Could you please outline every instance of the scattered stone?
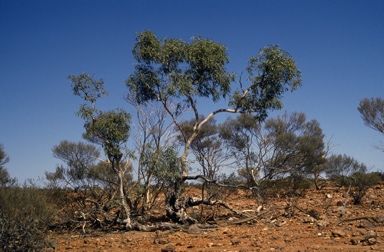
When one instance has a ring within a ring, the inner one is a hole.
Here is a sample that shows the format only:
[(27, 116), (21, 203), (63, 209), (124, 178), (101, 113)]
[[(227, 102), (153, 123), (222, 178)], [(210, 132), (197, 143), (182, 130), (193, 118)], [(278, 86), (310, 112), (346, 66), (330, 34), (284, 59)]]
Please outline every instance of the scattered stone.
[(317, 219), (319, 219), (320, 213), (316, 210), (313, 209), (309, 211), (309, 215), (314, 218)]
[(168, 243), (169, 241), (165, 239), (157, 239), (153, 242), (156, 244), (158, 244), (163, 245)]
[(333, 236), (336, 237), (345, 237), (346, 235), (347, 234), (343, 231), (339, 229), (335, 230), (333, 230), (332, 233)]
[(277, 227), (280, 227), (286, 224), (286, 221), (282, 221), (275, 224)]
[(238, 239), (234, 238), (235, 239), (231, 239), (232, 246), (233, 245), (237, 245), (241, 243), (242, 242)]
[(303, 223), (312, 223), (316, 220), (312, 217), (306, 217), (303, 219)]
[(201, 232), (200, 228), (195, 224), (191, 225), (188, 229), (188, 233), (193, 234), (197, 234)]
[(168, 244), (161, 249), (161, 252), (176, 252), (176, 248), (174, 244), (170, 243)]
[(364, 219), (362, 220), (360, 220), (360, 222), (358, 226), (360, 228), (370, 229), (375, 227), (375, 225), (369, 221)]
[(366, 240), (367, 245), (371, 246), (369, 245), (375, 245), (377, 243), (377, 239), (375, 238), (370, 238)]
[(324, 220), (327, 219), (327, 215), (326, 214), (323, 214), (319, 215), (318, 219), (320, 220)]
[(318, 227), (325, 227), (329, 225), (329, 221), (327, 220), (322, 219), (322, 220), (317, 221), (316, 224)]
[(354, 245), (358, 245), (360, 242), (360, 240), (355, 238), (352, 238), (350, 241), (351, 244)]
[(368, 246), (375, 245), (377, 242), (377, 235), (374, 231), (370, 230), (371, 231), (368, 231), (363, 240), (362, 239), (363, 245)]
[(377, 233), (375, 231), (371, 230), (370, 231), (369, 230), (365, 236), (365, 240), (369, 239), (370, 238), (375, 238), (376, 240), (377, 236)]

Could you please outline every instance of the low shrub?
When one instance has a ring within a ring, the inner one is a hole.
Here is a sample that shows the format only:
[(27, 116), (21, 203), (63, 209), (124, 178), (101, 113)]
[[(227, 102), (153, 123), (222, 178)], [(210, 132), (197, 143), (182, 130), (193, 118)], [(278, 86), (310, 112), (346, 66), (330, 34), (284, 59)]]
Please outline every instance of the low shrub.
[(0, 251), (41, 251), (48, 243), (46, 237), (48, 224), (53, 220), (54, 214), (54, 208), (47, 203), (47, 198), (43, 189), (35, 188), (30, 186), (18, 187), (15, 186), (11, 187), (0, 187)]

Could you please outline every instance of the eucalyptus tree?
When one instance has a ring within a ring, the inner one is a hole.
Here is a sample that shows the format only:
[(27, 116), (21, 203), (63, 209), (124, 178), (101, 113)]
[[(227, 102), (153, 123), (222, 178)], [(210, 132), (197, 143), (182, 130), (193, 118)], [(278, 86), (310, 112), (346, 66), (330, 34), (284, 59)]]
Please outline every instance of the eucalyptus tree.
[[(206, 190), (208, 198), (209, 198), (215, 194), (211, 185), (212, 183), (208, 181), (218, 181), (221, 172), (225, 167), (229, 167), (233, 162), (229, 150), (223, 146), (223, 142), (219, 135), (220, 126), (216, 123), (216, 119), (213, 118), (202, 126), (198, 134), (191, 144), (191, 150), (200, 168), (201, 174), (209, 180), (203, 182), (202, 198), (204, 198), (204, 194)], [(183, 131), (187, 135), (192, 134), (194, 123), (195, 125), (194, 118), (190, 120), (187, 120), (180, 123)], [(181, 134), (178, 134), (178, 140), (183, 144), (183, 138)], [(200, 115), (200, 120), (204, 120), (205, 116)]]
[(225, 146), (230, 152), (235, 160), (237, 167), (238, 167), (237, 172), (242, 178), (246, 180), (246, 184), (251, 187), (260, 185), (259, 184), (260, 177), (265, 160), (265, 156), (272, 147), (272, 143), (262, 131), (262, 124), (257, 121), (251, 114), (242, 114), (234, 118), (228, 117), (225, 122), (220, 125), (220, 136)]
[[(235, 75), (227, 70), (226, 66), (229, 60), (225, 46), (214, 41), (195, 36), (189, 44), (179, 39), (158, 39), (156, 35), (148, 30), (138, 34), (133, 50), (133, 54), (136, 61), (135, 69), (126, 82), (127, 86), (139, 104), (144, 104), (150, 101), (158, 101), (168, 112), (183, 137), (184, 147), (180, 159), (182, 172), (180, 177), (174, 178), (174, 191), (168, 195), (166, 204), (167, 214), (171, 219), (177, 222), (197, 222), (185, 213), (186, 207), (196, 204), (189, 199), (185, 201), (180, 201), (181, 187), (186, 180), (196, 178), (188, 175), (187, 158), (193, 141), (197, 136), (203, 125), (212, 119), (217, 113), (253, 113), (258, 121), (263, 121), (268, 115), (269, 111), (282, 108), (281, 98), (286, 91), (297, 89), (301, 83), (301, 75), (290, 55), (277, 46), (268, 46), (260, 50), (258, 55), (249, 59), (247, 68), (249, 85), (245, 87), (241, 81), (238, 88), (231, 90), (231, 86), (235, 79)], [(198, 105), (198, 101), (205, 98), (213, 103), (229, 98), (228, 106), (212, 110), (204, 119), (200, 120), (200, 109)], [(179, 111), (187, 107), (193, 111), (194, 124), (191, 134), (186, 134), (177, 118)], [(176, 110), (170, 110), (170, 104), (176, 104)]]
[(239, 115), (237, 118), (229, 118), (221, 126), (220, 135), (229, 149), (231, 149), (239, 168), (238, 173), (247, 181), (247, 186), (253, 188), (257, 196), (264, 196), (264, 190), (268, 190), (271, 184), (262, 182), (280, 178), (289, 179), (295, 182), (296, 185), (301, 182), (303, 178), (312, 175), (316, 177), (315, 171), (319, 171), (322, 166), (325, 162), (325, 146), (323, 140), (324, 136), (318, 122), (314, 120), (307, 121), (305, 114), (296, 112), (289, 114), (286, 112), (281, 116), (267, 119), (265, 122), (258, 123), (252, 115), (246, 114)]
[(367, 169), (366, 165), (357, 161), (356, 159), (345, 154), (341, 155), (340, 153), (339, 155), (333, 154), (328, 159), (326, 165), (326, 173), (329, 178), (335, 182), (339, 186), (349, 186), (350, 182), (348, 178), (355, 173), (366, 173)]
[(67, 78), (72, 82), (73, 93), (82, 98), (87, 104), (81, 105), (79, 110), (78, 115), (85, 120), (84, 126), (86, 132), (82, 135), (85, 139), (102, 147), (107, 158), (107, 164), (116, 174), (118, 178), (118, 191), (122, 206), (125, 213), (126, 217), (123, 221), (128, 229), (133, 228), (131, 221), (130, 210), (125, 196), (124, 187), (124, 181), (127, 172), (131, 170), (131, 164), (127, 150), (125, 149), (125, 145), (128, 139), (130, 131), (130, 124), (131, 116), (126, 112), (120, 109), (109, 111), (102, 111), (96, 108), (95, 104), (98, 99), (107, 94), (107, 92), (104, 88), (104, 83), (102, 79), (94, 81), (94, 77), (84, 73), (77, 76), (72, 75)]
[[(360, 101), (358, 109), (365, 124), (366, 125), (371, 128), (379, 132), (384, 135), (384, 100), (381, 98), (365, 98)], [(380, 149), (384, 151), (384, 146), (383, 143)]]
[(299, 186), (305, 177), (310, 176), (314, 176), (316, 188), (319, 188), (319, 177), (321, 172), (325, 169), (324, 165), (328, 149), (324, 142), (324, 135), (320, 126), (317, 120), (313, 120), (307, 121), (304, 113), (299, 113), (295, 112), (290, 115), (286, 113), (282, 116), (277, 117), (276, 119), (269, 119), (266, 123), (265, 127), (274, 140), (274, 149), (278, 155), (270, 162), (266, 168), (266, 174), (270, 174), (274, 176), (283, 176), (287, 173), (294, 187)]
[(367, 173), (368, 169), (366, 165), (358, 161), (354, 158), (347, 155), (346, 154), (342, 155), (341, 154), (337, 155), (334, 154), (329, 157), (326, 164), (326, 172), (329, 177), (337, 186), (342, 187), (347, 187), (349, 195), (353, 198), (353, 204), (360, 204), (362, 199), (366, 194), (369, 188), (375, 185), (380, 181), (380, 176), (376, 173)]
[[(168, 179), (165, 171), (167, 170), (165, 166), (166, 161), (166, 157), (171, 157), (170, 153), (178, 150), (175, 147), (177, 133), (173, 124), (169, 117), (167, 112), (162, 106), (158, 106), (157, 102), (149, 102), (145, 104), (138, 104), (136, 100), (132, 95), (128, 95), (125, 100), (136, 110), (135, 123), (133, 123), (135, 134), (133, 134), (135, 152), (137, 157), (137, 172), (136, 195), (134, 202), (135, 208), (139, 209), (143, 212), (150, 210), (154, 205), (158, 196), (167, 188)], [(179, 111), (179, 116), (182, 116), (183, 111)]]
[(63, 183), (63, 187), (69, 186), (75, 189), (86, 189), (91, 186), (90, 176), (90, 172), (91, 168), (95, 165), (95, 161), (99, 158), (100, 154), (96, 147), (94, 145), (88, 144), (81, 142), (76, 143), (64, 140), (57, 145), (52, 148), (53, 156), (63, 161), (66, 166), (62, 165), (57, 165), (55, 172), (45, 172), (46, 177), (50, 182), (55, 183)]

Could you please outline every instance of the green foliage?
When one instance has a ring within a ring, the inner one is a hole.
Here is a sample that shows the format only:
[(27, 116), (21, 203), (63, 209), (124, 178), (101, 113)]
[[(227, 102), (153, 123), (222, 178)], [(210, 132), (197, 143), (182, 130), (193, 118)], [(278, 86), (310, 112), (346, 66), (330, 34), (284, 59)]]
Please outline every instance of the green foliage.
[(98, 144), (102, 146), (106, 154), (110, 160), (120, 160), (123, 154), (121, 150), (124, 143), (128, 140), (130, 128), (130, 124), (131, 116), (123, 110), (116, 111), (112, 111), (102, 112), (98, 115), (90, 120), (87, 121), (85, 125), (86, 133), (84, 134), (84, 138), (94, 143)]
[(259, 188), (255, 192), (258, 196), (265, 200), (276, 197), (299, 196), (304, 196), (306, 191), (312, 187), (313, 183), (310, 179), (303, 177), (296, 178), (291, 176), (291, 177), (277, 179), (269, 180), (263, 180), (260, 184)]
[(2, 144), (0, 144), (0, 186), (4, 186), (13, 184), (17, 181), (13, 178), (11, 178), (7, 170), (4, 166), (8, 161), (9, 163), (9, 156), (5, 153), (4, 148)]
[(384, 100), (381, 98), (372, 98), (370, 99), (366, 98), (361, 100), (358, 109), (365, 124), (369, 127), (380, 132), (380, 133), (384, 134)]
[(9, 163), (9, 158), (7, 154), (5, 153), (4, 148), (2, 144), (0, 144), (0, 168), (3, 168), (3, 165), (7, 163), (8, 161)]
[(257, 180), (268, 179), (290, 176), (295, 177), (305, 177), (313, 173), (313, 168), (321, 165), (325, 162), (324, 155), (324, 149), (323, 134), (319, 124), (316, 120), (306, 121), (306, 116), (302, 113), (293, 113), (289, 116), (286, 112), (283, 116), (269, 119), (261, 124), (251, 115), (244, 114), (239, 116), (235, 119), (228, 119), (221, 127), (220, 135), (227, 145), (233, 152), (239, 163), (241, 169), (239, 174), (245, 178), (253, 186), (257, 185)]
[(181, 165), (177, 150), (173, 147), (169, 147), (167, 148), (159, 150), (152, 155), (152, 157), (147, 157), (146, 162), (152, 162), (151, 166), (155, 168), (153, 171), (155, 179), (158, 183), (164, 182), (167, 185), (171, 185), (173, 181), (174, 181), (181, 177)]
[[(225, 47), (213, 41), (197, 37), (190, 43), (186, 43), (180, 40), (174, 39), (158, 39), (155, 34), (149, 31), (145, 31), (137, 36), (136, 43), (133, 50), (133, 54), (138, 64), (135, 67), (135, 73), (130, 76), (126, 83), (132, 93), (136, 94), (136, 99), (140, 104), (152, 100), (160, 100), (167, 101), (169, 97), (210, 97), (213, 101), (217, 101), (221, 97), (225, 97), (230, 90), (230, 84), (233, 79), (233, 75), (228, 73), (225, 68), (225, 64), (229, 62)], [(187, 99), (184, 101), (188, 103), (192, 102)]]
[(327, 168), (326, 172), (329, 177), (337, 186), (350, 188), (349, 192), (353, 199), (354, 204), (360, 204), (362, 199), (366, 194), (367, 190), (371, 187), (377, 184), (380, 180), (380, 176), (376, 173), (367, 173), (367, 168), (365, 164), (359, 162), (353, 158), (348, 156), (344, 154), (345, 155), (333, 155), (327, 160), (326, 167)]
[(380, 176), (379, 176), (375, 173), (368, 173), (358, 172), (353, 174), (347, 179), (350, 181), (351, 187), (350, 195), (353, 197), (353, 203), (356, 205), (361, 204), (363, 198), (366, 194), (369, 188), (370, 188), (376, 185), (380, 180)]
[(95, 161), (99, 156), (100, 154), (96, 147), (92, 145), (80, 142), (76, 143), (65, 140), (61, 141), (59, 145), (53, 147), (53, 156), (63, 161), (66, 165), (66, 167), (62, 165), (57, 166), (55, 172), (45, 172), (46, 179), (52, 183), (56, 183), (56, 186), (60, 186), (61, 183), (64, 186), (70, 186), (77, 189), (82, 188), (89, 186), (89, 180), (88, 182), (90, 168), (94, 165)]
[(111, 111), (103, 112), (96, 110), (95, 105), (97, 99), (108, 93), (103, 87), (104, 83), (102, 80), (97, 81), (93, 79), (95, 76), (89, 76), (86, 72), (78, 76), (71, 75), (68, 78), (72, 83), (74, 94), (80, 97), (90, 104), (81, 106), (78, 113), (85, 121), (85, 126), (86, 131), (84, 135), (84, 138), (94, 143), (101, 145), (111, 162), (120, 161), (122, 157), (121, 145), (126, 142), (129, 136), (130, 125), (129, 125), (131, 117), (129, 114), (122, 110)]
[(97, 81), (94, 80), (94, 75), (91, 76), (86, 73), (83, 73), (78, 76), (76, 76), (72, 75), (68, 76), (68, 81), (69, 80), (73, 83), (73, 87), (74, 95), (79, 96), (84, 99), (84, 100), (93, 104), (97, 101), (96, 100), (104, 95), (108, 94), (108, 93), (103, 87), (104, 83), (102, 79), (101, 79)]
[[(191, 148), (196, 158), (202, 169), (202, 175), (211, 180), (213, 180), (217, 178), (219, 172), (223, 167), (223, 163), (229, 159), (225, 149), (221, 147), (223, 147), (223, 143), (219, 136), (219, 127), (216, 123), (216, 119), (212, 119), (206, 123), (202, 125), (197, 135), (194, 139), (191, 144)], [(196, 120), (192, 119), (180, 123), (182, 130), (183, 134), (178, 135), (178, 139), (180, 143), (184, 143), (188, 138), (189, 139), (193, 132), (196, 124)], [(200, 122), (206, 118), (202, 114), (198, 117)]]
[(301, 74), (291, 56), (286, 52), (275, 45), (266, 47), (260, 50), (259, 55), (255, 57), (250, 57), (247, 69), (248, 75), (248, 79), (252, 83), (245, 93), (244, 90), (237, 90), (232, 97), (230, 104), (235, 108), (239, 109), (239, 112), (255, 113), (255, 115), (260, 122), (267, 118), (269, 109), (270, 110), (282, 109), (282, 104), (281, 99), (283, 94), (287, 91), (291, 90), (292, 91), (297, 89), (301, 84)]
[(327, 175), (336, 185), (340, 186), (344, 186), (348, 187), (351, 182), (348, 178), (355, 173), (366, 173), (367, 169), (366, 165), (357, 161), (353, 158), (346, 155), (342, 155), (331, 155), (328, 159), (325, 165), (326, 169), (325, 171)]
[(52, 223), (55, 213), (54, 208), (49, 204), (45, 191), (31, 186), (26, 186), (22, 187), (0, 187), (0, 251), (41, 251), (48, 243), (46, 239), (47, 235), (47, 228), (50, 223)]
[[(214, 102), (231, 94), (230, 86), (234, 79), (234, 74), (228, 72), (225, 67), (229, 60), (225, 47), (219, 43), (199, 37), (195, 38), (191, 43), (186, 43), (180, 40), (172, 39), (159, 40), (151, 31), (146, 31), (138, 35), (133, 53), (137, 63), (135, 72), (129, 78), (126, 83), (131, 92), (136, 95), (136, 99), (140, 104), (152, 100), (158, 100), (166, 103), (171, 97), (184, 99), (177, 105), (181, 106), (185, 105), (195, 107), (196, 101), (194, 97), (202, 97), (211, 98)], [(248, 79), (251, 83), (249, 87), (244, 90), (241, 82), (241, 88), (233, 93), (229, 105), (235, 112), (246, 113), (255, 113), (260, 121), (266, 119), (268, 110), (280, 109), (282, 106), (281, 99), (284, 92), (297, 89), (301, 84), (301, 74), (291, 56), (277, 46), (269, 46), (259, 51), (259, 56), (251, 57), (247, 68), (248, 74)]]
[(380, 179), (380, 181), (384, 181), (384, 172), (375, 171), (377, 172), (372, 172), (372, 173), (377, 175)]

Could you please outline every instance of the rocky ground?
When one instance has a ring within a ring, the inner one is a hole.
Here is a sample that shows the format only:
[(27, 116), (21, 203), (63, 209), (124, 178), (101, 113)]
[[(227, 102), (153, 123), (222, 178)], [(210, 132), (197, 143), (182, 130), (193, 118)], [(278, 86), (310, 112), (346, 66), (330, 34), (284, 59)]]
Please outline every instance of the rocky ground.
[[(49, 237), (56, 247), (55, 251), (208, 251), (367, 251), (384, 251), (384, 183), (371, 188), (360, 206), (352, 205), (348, 198), (346, 208), (342, 207), (345, 201), (345, 190), (337, 190), (333, 188), (329, 188), (318, 191), (310, 191), (302, 198), (293, 198), (285, 197), (272, 200), (261, 208), (255, 200), (242, 192), (235, 193), (226, 201), (230, 206), (242, 212), (243, 216), (237, 215), (225, 208), (220, 207), (215, 218), (216, 228), (198, 225), (177, 229), (152, 232), (125, 231), (117, 230), (109, 233), (86, 230), (85, 235), (81, 230), (68, 233), (51, 232)], [(195, 208), (190, 210), (200, 214), (200, 209)], [(161, 213), (157, 209), (155, 213)]]

